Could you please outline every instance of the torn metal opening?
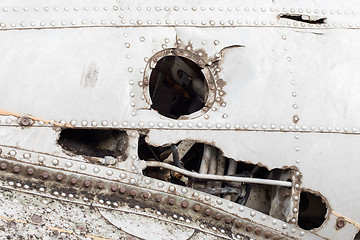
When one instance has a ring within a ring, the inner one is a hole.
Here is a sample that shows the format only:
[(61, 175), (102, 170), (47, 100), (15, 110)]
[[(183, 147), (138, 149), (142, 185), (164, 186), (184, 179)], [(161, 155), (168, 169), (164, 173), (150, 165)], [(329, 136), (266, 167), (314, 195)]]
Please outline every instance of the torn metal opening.
[(298, 14), (280, 14), (279, 17), (280, 18), (290, 19), (295, 21), (304, 22), (302, 23), (317, 24), (325, 24), (326, 17), (313, 16)]
[[(213, 146), (191, 140), (184, 140), (176, 144), (171, 144), (163, 146), (152, 146), (145, 141), (145, 136), (141, 136), (139, 141), (138, 152), (140, 158), (146, 161), (146, 167), (144, 170), (144, 175), (180, 185), (185, 186), (235, 202), (239, 204), (247, 206), (269, 215), (277, 211), (282, 206), (289, 206), (291, 199), (291, 173), (290, 169), (274, 169), (270, 171), (263, 166), (251, 164), (235, 160), (224, 156), (221, 150)], [(287, 196), (280, 199), (284, 204), (280, 206), (276, 205), (275, 199), (279, 191)], [(283, 216), (278, 217), (276, 214), (276, 218), (283, 219)], [(176, 147), (177, 152), (172, 151)]]
[(81, 155), (89, 157), (94, 157), (103, 158), (109, 156), (115, 158), (119, 158), (126, 159), (125, 152), (128, 145), (128, 136), (125, 131), (113, 130), (106, 130), (84, 129), (65, 129), (61, 131), (60, 136), (58, 140), (58, 144), (65, 150), (72, 153), (77, 155)]

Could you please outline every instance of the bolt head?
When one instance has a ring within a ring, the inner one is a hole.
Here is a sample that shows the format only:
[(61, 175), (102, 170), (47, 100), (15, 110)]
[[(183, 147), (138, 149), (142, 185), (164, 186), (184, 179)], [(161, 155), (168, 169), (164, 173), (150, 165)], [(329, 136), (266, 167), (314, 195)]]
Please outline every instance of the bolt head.
[(205, 212), (205, 213), (208, 217), (211, 213), (211, 210), (210, 209), (206, 209)]
[(31, 120), (27, 117), (26, 116), (22, 116), (20, 119), (20, 124), (23, 126), (29, 126), (31, 122)]
[(70, 179), (71, 184), (74, 184), (72, 185), (76, 184), (77, 181), (78, 180), (74, 177)]
[(201, 210), (201, 206), (199, 204), (195, 204), (193, 207), (194, 211), (199, 212)]
[(249, 224), (246, 226), (246, 231), (250, 232), (253, 228), (253, 226)]
[(237, 228), (241, 228), (242, 224), (242, 222), (241, 221), (237, 221), (236, 220), (235, 225)]
[(5, 163), (1, 163), (0, 166), (1, 169), (4, 170), (7, 168), (7, 164)]
[(98, 184), (98, 188), (101, 189), (105, 188), (104, 187), (104, 183), (103, 182), (99, 182)]
[(172, 205), (173, 205), (177, 202), (176, 201), (174, 198), (170, 198), (169, 200), (169, 204)]
[(183, 208), (187, 208), (188, 204), (188, 201), (185, 200), (181, 202), (181, 207)]
[(34, 169), (33, 168), (29, 168), (27, 171), (29, 175), (33, 175), (34, 173)]
[(254, 232), (255, 232), (256, 235), (260, 235), (262, 231), (262, 229), (260, 228), (255, 228)]
[(56, 177), (57, 180), (60, 181), (65, 177), (61, 174), (58, 174)]
[(161, 202), (162, 201), (162, 197), (161, 196), (157, 196), (156, 198), (156, 202)]
[(265, 238), (270, 238), (271, 236), (271, 232), (267, 231), (264, 233)]
[(126, 191), (126, 188), (122, 187), (119, 189), (120, 194), (121, 192), (123, 195)]
[(219, 213), (215, 215), (215, 219), (218, 220), (220, 220), (222, 218), (221, 213), (220, 215)]
[(20, 167), (18, 166), (14, 166), (13, 169), (14, 172), (17, 173), (20, 171)]
[(149, 198), (150, 197), (150, 193), (148, 192), (144, 192), (143, 195), (144, 198)]
[(338, 218), (336, 222), (336, 226), (339, 228), (343, 228), (345, 225), (345, 220), (341, 218)]
[(117, 185), (113, 184), (112, 186), (111, 184), (111, 191), (116, 192), (118, 188)]
[(131, 190), (130, 194), (133, 196), (136, 196), (137, 195), (137, 191), (135, 190)]
[(49, 173), (47, 172), (43, 172), (42, 176), (45, 180), (46, 179), (49, 177)]
[(91, 182), (89, 180), (85, 180), (87, 181), (84, 181), (84, 186), (86, 187), (90, 187), (91, 186)]
[(226, 217), (225, 219), (225, 223), (230, 224), (232, 221), (233, 220), (229, 217)]

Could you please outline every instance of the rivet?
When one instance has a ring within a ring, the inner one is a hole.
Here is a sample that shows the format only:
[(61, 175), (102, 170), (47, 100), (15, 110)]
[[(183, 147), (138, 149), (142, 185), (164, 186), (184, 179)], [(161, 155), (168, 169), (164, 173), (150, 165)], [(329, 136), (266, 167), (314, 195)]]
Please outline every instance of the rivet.
[(160, 202), (164, 199), (160, 196), (157, 196), (156, 198), (156, 202)]
[(74, 165), (70, 162), (67, 162), (66, 165), (69, 169), (70, 168)]
[(170, 198), (168, 202), (170, 205), (174, 205), (176, 201), (174, 198)]
[(137, 191), (135, 190), (131, 190), (130, 193), (131, 196), (136, 196), (137, 195)]
[(111, 188), (111, 191), (116, 192), (118, 188), (117, 185), (113, 184), (112, 184), (110, 188)]
[(1, 169), (4, 170), (7, 168), (7, 164), (5, 163), (1, 163), (0, 166)]
[(211, 199), (209, 195), (206, 195), (205, 198), (206, 201), (209, 201)]
[(252, 232), (253, 226), (251, 224), (246, 225), (246, 229), (245, 227), (246, 231), (250, 232), (251, 230)]
[(175, 187), (174, 186), (170, 186), (169, 189), (171, 191), (175, 191)]
[(287, 224), (283, 224), (282, 227), (283, 229), (287, 229)]
[(245, 209), (242, 205), (239, 209), (240, 212), (243, 212)]
[(225, 223), (229, 224), (232, 223), (232, 218), (228, 217), (225, 218)]
[(144, 192), (143, 195), (144, 198), (149, 198), (150, 197), (150, 193), (148, 192)]
[(49, 177), (49, 173), (45, 171), (46, 172), (43, 172), (42, 176), (45, 180), (46, 179)]
[(195, 204), (193, 207), (194, 211), (199, 212), (201, 210), (201, 206), (199, 204)]
[(126, 178), (126, 174), (122, 173), (121, 172), (120, 177), (121, 179), (125, 179)]
[(57, 180), (60, 181), (65, 177), (61, 174), (58, 174), (56, 177)]
[(126, 188), (122, 187), (119, 189), (120, 194), (121, 192), (123, 195), (126, 191)]
[(85, 180), (87, 181), (84, 181), (84, 186), (86, 187), (90, 187), (91, 186), (91, 182), (89, 180)]
[(205, 208), (205, 213), (208, 217), (211, 213), (211, 210), (207, 208), (206, 210)]
[(188, 204), (189, 203), (185, 200), (181, 202), (181, 207), (183, 208), (187, 208)]
[(250, 214), (250, 216), (254, 217), (256, 214), (256, 212), (255, 211), (251, 211)]
[(52, 161), (53, 166), (54, 165), (58, 165), (59, 164), (59, 160), (55, 159)]
[(77, 179), (74, 177), (73, 176), (70, 180), (71, 184), (73, 184), (73, 185), (77, 183)]
[(108, 176), (110, 176), (114, 173), (113, 172), (112, 170), (108, 170), (107, 173)]
[(18, 173), (20, 171), (20, 167), (18, 166), (14, 166), (13, 168), (13, 172)]
[(277, 222), (274, 218), (274, 220), (272, 220), (272, 224), (275, 225), (277, 224)]
[(9, 154), (11, 157), (15, 157), (16, 156), (16, 152), (13, 150), (12, 149), (9, 153)]
[(221, 220), (222, 216), (222, 215), (218, 213), (218, 214), (215, 215), (215, 219), (217, 220)]
[(264, 233), (264, 237), (266, 238), (270, 238), (271, 236), (271, 232), (267, 231)]
[(237, 228), (241, 228), (242, 224), (243, 223), (239, 220), (238, 219), (235, 223), (235, 225)]
[(98, 184), (98, 188), (101, 189), (103, 189), (105, 185), (104, 184), (103, 182), (99, 182)]
[(96, 167), (93, 169), (94, 174), (95, 173), (99, 173), (100, 169)]
[(258, 227), (257, 228), (256, 227), (254, 231), (256, 235), (260, 235), (262, 233), (262, 229)]
[(135, 184), (136, 182), (136, 180), (132, 178), (131, 178), (129, 182), (132, 184)]
[(33, 168), (29, 168), (27, 171), (27, 172), (29, 175), (33, 175), (34, 171), (34, 169)]
[(294, 213), (297, 213), (298, 211), (297, 207), (296, 209), (295, 207), (293, 210)]
[(336, 226), (339, 228), (343, 228), (345, 226), (345, 222), (344, 219), (340, 218), (339, 217), (336, 221)]

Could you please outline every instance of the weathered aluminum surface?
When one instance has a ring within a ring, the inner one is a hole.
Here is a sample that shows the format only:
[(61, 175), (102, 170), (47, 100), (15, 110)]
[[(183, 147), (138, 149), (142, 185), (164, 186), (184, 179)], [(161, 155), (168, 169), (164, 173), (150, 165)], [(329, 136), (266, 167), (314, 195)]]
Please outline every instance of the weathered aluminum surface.
[[(359, 3), (355, 1), (307, 1), (197, 1), (170, 1), (161, 3), (154, 1), (54, 1), (47, 3), (40, 1), (0, 1), (0, 68), (1, 98), (0, 135), (1, 161), (32, 164), (36, 168), (49, 168), (77, 176), (85, 175), (133, 185), (137, 188), (171, 195), (165, 182), (160, 190), (158, 180), (148, 179), (151, 183), (147, 186), (141, 172), (145, 165), (137, 156), (138, 131), (148, 130), (148, 142), (154, 145), (164, 145), (187, 139), (208, 143), (221, 149), (225, 156), (240, 161), (263, 165), (270, 169), (292, 167), (296, 173), (294, 177), (293, 197), (298, 196), (301, 189), (308, 189), (321, 194), (326, 199), (329, 210), (324, 226), (312, 232), (300, 230), (295, 224), (275, 222), (268, 216), (262, 217), (260, 213), (234, 205), (230, 210), (226, 205), (231, 203), (223, 199), (219, 205), (213, 196), (207, 203), (203, 194), (187, 189), (185, 195), (176, 187), (176, 196), (198, 201), (238, 218), (247, 218), (255, 223), (286, 235), (290, 238), (309, 239), (325, 238), (332, 239), (352, 239), (360, 227), (360, 192), (356, 183), (360, 156), (359, 95), (360, 84), (357, 68), (359, 60)], [(146, 230), (135, 229), (124, 218), (140, 221), (156, 214), (134, 208), (130, 211), (125, 206), (118, 212), (102, 209), (98, 211), (85, 208), (74, 202), (65, 201), (59, 196), (51, 196), (54, 202), (45, 205), (50, 209), (61, 208), (52, 221), (53, 210), (49, 214), (48, 225), (29, 225), (18, 221), (28, 221), (33, 210), (23, 208), (28, 205), (41, 209), (47, 209), (40, 201), (49, 197), (45, 195), (29, 200), (40, 189), (21, 190), (8, 185), (10, 181), (17, 183), (15, 179), (3, 179), (2, 221), (7, 224), (17, 224), (6, 228), (5, 232), (27, 229), (46, 235), (53, 231), (47, 226), (58, 227), (69, 219), (64, 211), (69, 207), (80, 214), (109, 224), (93, 221), (86, 234), (93, 236), (113, 239), (128, 235), (146, 239)], [(151, 101), (146, 83), (156, 54), (171, 54), (170, 49), (179, 51), (177, 55), (187, 56), (205, 67), (210, 87), (210, 109), (192, 114), (183, 120), (174, 120), (163, 117), (150, 108)], [(90, 164), (81, 156), (69, 156), (56, 142), (62, 127), (87, 128), (112, 128), (127, 130), (130, 137), (127, 153), (128, 159), (112, 167)], [(199, 220), (181, 223), (166, 215), (156, 226), (163, 227), (165, 221), (174, 221), (175, 227), (167, 225), (162, 232), (164, 239), (169, 239), (167, 228), (174, 232), (175, 238), (191, 236), (195, 239), (236, 237), (237, 232), (221, 233), (216, 225), (215, 230)], [(311, 24), (279, 18), (279, 14), (302, 14), (326, 19), (325, 24)], [(28, 115), (32, 121), (29, 127), (21, 127), (19, 123), (21, 115)], [(334, 225), (338, 216), (346, 220), (346, 226), (339, 230)], [(81, 220), (72, 219), (70, 231), (75, 232), (74, 228)], [(19, 198), (26, 202), (13, 202)], [(298, 215), (294, 209), (295, 223)], [(243, 228), (239, 234), (247, 234)]]

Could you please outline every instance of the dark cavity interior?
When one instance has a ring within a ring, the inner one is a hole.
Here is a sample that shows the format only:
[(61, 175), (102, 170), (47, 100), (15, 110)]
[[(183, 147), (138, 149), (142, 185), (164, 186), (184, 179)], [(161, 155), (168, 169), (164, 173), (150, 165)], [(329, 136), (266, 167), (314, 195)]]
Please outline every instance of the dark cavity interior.
[(327, 208), (325, 203), (320, 196), (314, 194), (309, 192), (303, 191), (300, 196), (300, 203), (298, 221), (298, 225), (302, 228), (306, 230), (311, 230), (309, 229), (317, 228), (321, 226), (325, 220), (325, 217), (327, 212)]
[(82, 129), (65, 129), (61, 131), (60, 136), (58, 140), (58, 144), (64, 149), (68, 151), (77, 155), (82, 155), (92, 157), (101, 157), (110, 156), (115, 157), (124, 156), (128, 143), (128, 138), (127, 134), (123, 131), (115, 130), (104, 130)]
[(157, 111), (162, 115), (173, 119), (177, 119), (181, 116), (188, 115), (197, 111), (203, 108), (207, 99), (208, 93), (208, 86), (200, 67), (194, 62), (186, 58), (177, 56), (166, 56), (159, 60), (151, 73), (150, 80), (150, 96), (152, 100), (152, 108)]
[[(139, 140), (138, 153), (140, 159), (148, 161), (155, 161), (168, 163), (187, 170), (200, 173), (203, 160), (204, 153), (207, 149), (211, 149), (211, 155), (210, 166), (202, 173), (209, 174), (245, 177), (282, 180), (286, 181), (290, 179), (290, 171), (286, 169), (274, 169), (270, 171), (264, 167), (239, 161), (224, 157), (220, 149), (198, 142), (185, 140), (169, 146), (152, 146), (145, 141), (145, 136), (141, 135)], [(223, 182), (186, 177), (176, 172), (154, 167), (155, 168), (146, 168), (143, 173), (147, 176), (176, 184), (193, 188), (206, 193), (222, 197), (242, 205), (250, 207), (264, 213), (285, 221), (286, 219), (286, 212), (281, 210), (281, 206), (288, 205), (291, 200), (291, 188), (243, 183), (229, 182)], [(174, 153), (178, 157), (175, 161)]]

